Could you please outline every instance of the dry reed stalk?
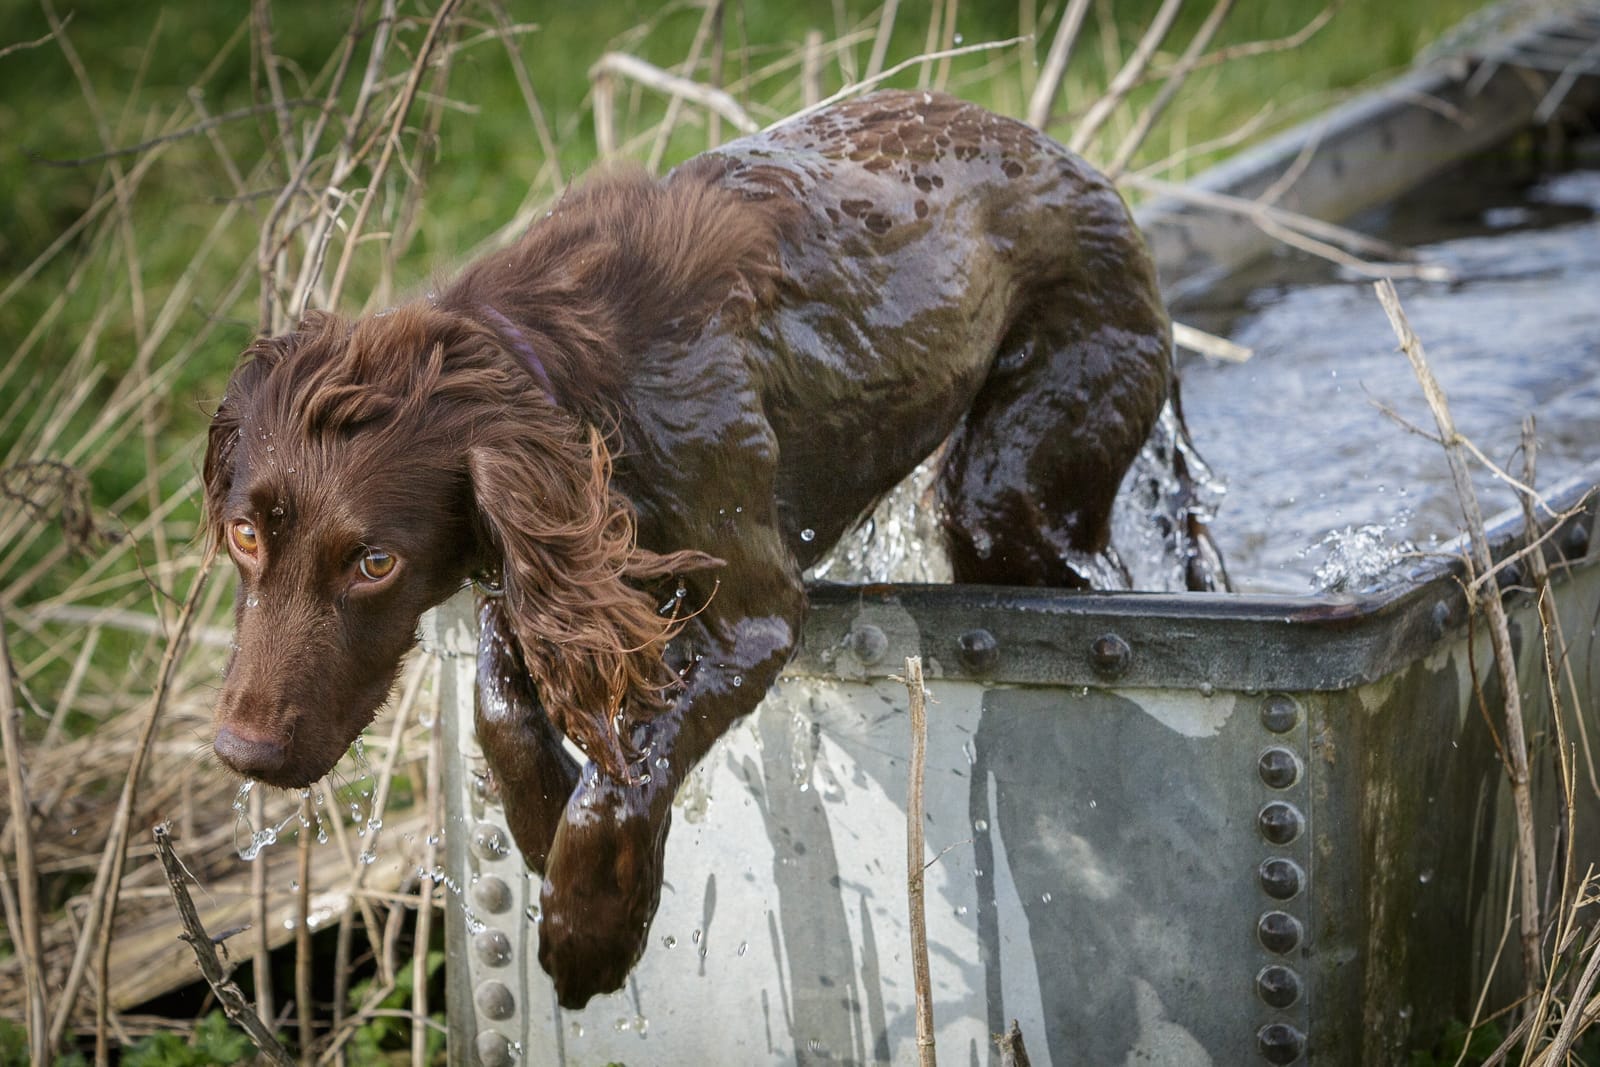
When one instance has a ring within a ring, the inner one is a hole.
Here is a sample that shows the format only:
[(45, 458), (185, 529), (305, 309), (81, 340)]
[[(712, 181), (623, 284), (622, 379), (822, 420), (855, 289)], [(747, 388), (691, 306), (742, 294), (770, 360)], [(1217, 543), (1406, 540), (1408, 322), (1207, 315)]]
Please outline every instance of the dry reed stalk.
[[(1542, 971), (1539, 947), (1541, 924), (1537, 880), (1537, 862), (1526, 736), (1516, 665), (1505, 610), (1497, 591), (1491, 587), (1482, 597), (1469, 592), (1469, 608), (1481, 607), (1489, 624), (1493, 651), (1503, 690), (1507, 773), (1511, 786), (1516, 823), (1516, 848), (1519, 858), (1519, 900), (1524, 989), (1530, 999), (1536, 994)], [(1434, 415), (1468, 530), (1470, 559), (1476, 572), (1488, 573), (1493, 565), (1481, 510), (1467, 469), (1464, 451), (1445, 397), (1427, 361), (1423, 345), (1409, 325), (1392, 282), (1383, 279), (1374, 288)]]
[(789, 122), (828, 107), (837, 102), (868, 91), (874, 86), (912, 67), (949, 56), (956, 57), (1011, 47), (1021, 42), (1022, 38), (1015, 37), (1006, 39), (961, 46), (942, 51), (931, 52), (912, 57), (893, 66), (873, 77), (848, 85), (812, 106), (802, 108), (770, 124), (767, 129), (785, 122)]
[(1029, 124), (1042, 131), (1048, 128), (1055, 99), (1058, 93), (1089, 6), (1089, 0), (1069, 0), (1053, 38), (1045, 63), (1031, 94), (1026, 117)]
[[(412, 1039), (412, 1062), (415, 1067), (425, 1067), (427, 1033), (429, 1018), (428, 983), (428, 959), (435, 906), (435, 884), (432, 878), (421, 881), (413, 948)], [(442, 778), (443, 733), (438, 726), (443, 709), (440, 690), (436, 687), (433, 696), (430, 734), (427, 749), (425, 778), (426, 788), (425, 804), (428, 815), (422, 863), (432, 871), (438, 863), (437, 842), (444, 825), (444, 804)]]
[(810, 30), (806, 35), (804, 45), (804, 58), (801, 77), (803, 106), (809, 107), (815, 106), (822, 96), (821, 73), (822, 69), (823, 39), (821, 30)]
[(276, 1040), (271, 1030), (251, 1008), (218, 959), (213, 943), (200, 921), (184, 882), (184, 871), (171, 846), (169, 826), (162, 824), (153, 829), (162, 865), (166, 872), (172, 895), (183, 923), (185, 933), (179, 936), (193, 948), (203, 974), (229, 1017), (241, 1026), (268, 1062), (284, 1067), (292, 1067), (294, 1061)]
[(311, 876), (311, 849), (313, 835), (308, 832), (315, 815), (309, 795), (301, 799), (300, 818), (301, 825), (297, 837), (298, 878), (295, 890), (296, 909), (295, 920), (295, 1005), (301, 1064), (309, 1065), (312, 1061), (314, 1034), (312, 987), (312, 969), (313, 965), (310, 922)]
[(874, 35), (872, 50), (863, 76), (869, 80), (879, 74), (883, 68), (898, 13), (899, 0), (886, 0), (880, 11), (878, 23)]
[[(276, 1020), (276, 1007), (274, 985), (272, 975), (271, 945), (268, 921), (268, 890), (267, 886), (268, 862), (259, 850), (251, 861), (251, 893), (253, 900), (254, 950), (252, 954), (252, 964), (256, 995), (256, 1009), (263, 1019)], [(248, 801), (251, 826), (255, 828), (266, 824), (265, 800), (261, 790), (252, 790)]]
[[(491, 0), (490, 4), (511, 69), (531, 120), (546, 164), (552, 169), (554, 184), (558, 186), (565, 184), (560, 162), (559, 151), (553, 136), (543, 107), (535, 90), (521, 52), (514, 38), (519, 29), (511, 22), (502, 0)], [(714, 68), (720, 64), (714, 59)]]
[(603, 159), (617, 154), (614, 94), (616, 79), (625, 79), (631, 83), (686, 100), (719, 114), (743, 133), (755, 132), (758, 126), (731, 95), (725, 91), (709, 87), (672, 73), (627, 53), (607, 52), (590, 67), (589, 73), (594, 99), (593, 107), (598, 151)]
[(1163, 0), (1162, 4), (1146, 29), (1138, 44), (1102, 94), (1091, 106), (1084, 118), (1076, 125), (1068, 145), (1073, 151), (1084, 153), (1115, 110), (1144, 74), (1152, 57), (1169, 30), (1182, 4), (1182, 0)]
[[(679, 75), (691, 84), (696, 84), (692, 80), (700, 65), (701, 58), (716, 28), (720, 25), (723, 0), (712, 0), (704, 9), (687, 57), (680, 65)], [(677, 126), (684, 98), (680, 92), (669, 91), (666, 115), (656, 128), (654, 140), (645, 165), (650, 173), (657, 173), (665, 156), (670, 139)]]
[(952, 59), (950, 52), (956, 42), (958, 36), (956, 28), (957, 17), (959, 12), (959, 0), (945, 0), (945, 8), (942, 21), (943, 25), (938, 49), (942, 54), (932, 85), (933, 90), (942, 92), (947, 90)]
[(26, 1028), (31, 1061), (42, 1064), (50, 1059), (49, 1022), (46, 1008), (38, 885), (31, 821), (31, 804), (23, 769), (23, 753), (6, 630), (6, 615), (0, 606), (0, 741), (3, 745), (11, 810), (13, 853), (17, 867), (17, 882), (14, 901), (7, 895), (8, 924), (18, 935), (14, 946), (21, 957), (26, 993)]
[(359, 244), (368, 215), (377, 199), (377, 191), (385, 178), (398, 146), (403, 126), (440, 39), (459, 0), (442, 0), (431, 21), (398, 101), (392, 108), (393, 118), (377, 161), (373, 164), (371, 177), (357, 207), (356, 213), (345, 235), (345, 242), (328, 291), (327, 303), (331, 306), (338, 304), (355, 250)]
[(1155, 99), (1141, 112), (1132, 129), (1118, 147), (1106, 169), (1106, 174), (1115, 181), (1126, 168), (1135, 153), (1145, 141), (1154, 125), (1183, 86), (1188, 76), (1197, 68), (1203, 52), (1222, 25), (1231, 10), (1234, 0), (1217, 0), (1181, 56), (1178, 63), (1167, 76)]
[[(1417, 254), (1409, 249), (1322, 220), (1258, 201), (1207, 190), (1195, 189), (1139, 174), (1125, 174), (1122, 180), (1130, 186), (1247, 218), (1262, 231), (1282, 242), (1368, 275), (1415, 278), (1431, 281), (1453, 281), (1455, 275), (1445, 265), (1417, 261)], [(1386, 257), (1384, 262), (1367, 261), (1342, 249)]]
[(916, 1003), (916, 1042), (921, 1067), (934, 1067), (936, 1059), (932, 996), (928, 956), (924, 884), (926, 867), (923, 825), (924, 813), (924, 783), (926, 756), (926, 694), (920, 657), (908, 657), (905, 662), (905, 683), (908, 691), (911, 743), (908, 778), (906, 847), (907, 853), (907, 884), (913, 979)]

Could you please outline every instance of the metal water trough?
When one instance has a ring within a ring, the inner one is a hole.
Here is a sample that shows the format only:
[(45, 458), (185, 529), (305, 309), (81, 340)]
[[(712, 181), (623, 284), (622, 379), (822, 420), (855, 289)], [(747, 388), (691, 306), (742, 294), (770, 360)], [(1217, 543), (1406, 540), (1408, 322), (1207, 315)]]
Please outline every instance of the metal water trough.
[[(606, 1064), (908, 1063), (916, 1060), (903, 841), (908, 741), (905, 687), (893, 678), (909, 654), (923, 657), (932, 695), (927, 769), (927, 908), (938, 1053), (945, 1062), (996, 1063), (991, 1036), (1018, 1019), (1034, 1063), (1393, 1063), (1451, 1018), (1466, 1019), (1503, 933), (1511, 869), (1511, 797), (1476, 690), (1499, 712), (1487, 635), (1468, 621), (1457, 568), (1436, 561), (1382, 594), (1320, 597), (1057, 593), (956, 586), (818, 587), (800, 655), (758, 713), (727, 736), (682, 791), (668, 848), (667, 884), (645, 957), (623, 992), (564, 1013), (536, 961), (538, 879), (527, 877), (497, 809), (476, 787), (483, 762), (471, 736), (474, 641), (470, 605), (459, 598), (437, 614), (435, 644), (445, 654), (449, 870), (458, 887), (448, 925), (451, 1055), (453, 1063)], [(1250, 197), (1283, 172), (1313, 139), (1318, 147), (1280, 205), (1334, 219), (1380, 202), (1527, 125), (1549, 88), (1518, 68), (1454, 63), (1409, 76), (1200, 179), (1196, 187)], [(1600, 694), (1600, 555), (1593, 502), (1545, 542), (1570, 665), (1587, 701)], [(1267, 248), (1265, 236), (1183, 199), (1153, 203), (1140, 216), (1175, 291), (1239, 266)], [(1550, 722), (1539, 620), (1530, 596), (1506, 593), (1530, 722)], [(1571, 43), (1600, 36), (1581, 15), (1499, 42), (1496, 53), (1572, 55)], [(1556, 800), (1549, 737), (1538, 735), (1533, 759), (1541, 857), (1551, 855)], [(1600, 478), (1600, 467), (1552, 496), (1557, 507), (1575, 503)], [(1505, 519), (1493, 531), (1500, 554), (1522, 544), (1520, 523)], [(1566, 103), (1591, 107), (1596, 88), (1580, 80)], [(1499, 965), (1502, 980), (1517, 981), (1514, 942)], [(1579, 858), (1600, 855), (1580, 833)]]

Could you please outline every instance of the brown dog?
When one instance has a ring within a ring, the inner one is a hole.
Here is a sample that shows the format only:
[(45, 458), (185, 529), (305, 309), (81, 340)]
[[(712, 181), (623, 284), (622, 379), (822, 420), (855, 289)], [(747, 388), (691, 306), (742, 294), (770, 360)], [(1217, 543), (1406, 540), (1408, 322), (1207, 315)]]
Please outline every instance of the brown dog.
[[(641, 952), (658, 897), (673, 792), (719, 734), (755, 707), (794, 650), (806, 604), (801, 572), (937, 445), (951, 437), (938, 486), (956, 579), (965, 582), (1082, 586), (1071, 560), (1107, 549), (1109, 512), (1120, 481), (1170, 394), (1169, 328), (1149, 256), (1116, 190), (1086, 164), (1031, 128), (944, 96), (894, 91), (844, 104), (695, 158), (659, 182), (630, 172), (579, 185), (515, 245), (473, 263), (442, 293), (354, 323), (321, 313), (247, 351), (211, 427), (204, 485), (211, 530), (238, 563), (237, 644), (216, 709), (216, 754), (234, 771), (282, 787), (303, 786), (326, 774), (384, 702), (423, 612), (478, 576), (504, 590), (483, 602), (477, 727), (518, 845), (544, 879), (540, 958), (568, 1007), (618, 987)], [(593, 761), (580, 769), (562, 748), (570, 736)]]

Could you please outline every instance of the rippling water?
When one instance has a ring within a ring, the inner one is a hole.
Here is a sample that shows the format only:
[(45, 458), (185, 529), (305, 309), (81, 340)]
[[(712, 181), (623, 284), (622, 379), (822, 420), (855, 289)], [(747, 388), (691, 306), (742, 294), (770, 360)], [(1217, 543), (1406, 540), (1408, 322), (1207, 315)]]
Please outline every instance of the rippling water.
[[(1184, 408), (1196, 443), (1228, 489), (1215, 529), (1237, 586), (1246, 591), (1306, 592), (1317, 588), (1370, 586), (1375, 576), (1360, 569), (1388, 547), (1410, 543), (1422, 552), (1462, 531), (1462, 522), (1443, 451), (1436, 442), (1401, 428), (1379, 406), (1432, 433), (1434, 421), (1369, 281), (1287, 255), (1251, 271), (1258, 283), (1233, 302), (1179, 310), (1179, 315), (1221, 332), (1256, 352), (1245, 364), (1192, 363), (1183, 370)], [(1520, 425), (1529, 413), (1538, 419), (1538, 485), (1550, 487), (1600, 455), (1600, 170), (1576, 170), (1528, 180), (1491, 166), (1448, 177), (1365, 221), (1368, 230), (1410, 245), (1456, 272), (1455, 283), (1398, 282), (1402, 303), (1449, 400), (1458, 429), (1502, 467), (1521, 474)], [(1486, 515), (1516, 504), (1510, 491), (1481, 471), (1477, 481)]]

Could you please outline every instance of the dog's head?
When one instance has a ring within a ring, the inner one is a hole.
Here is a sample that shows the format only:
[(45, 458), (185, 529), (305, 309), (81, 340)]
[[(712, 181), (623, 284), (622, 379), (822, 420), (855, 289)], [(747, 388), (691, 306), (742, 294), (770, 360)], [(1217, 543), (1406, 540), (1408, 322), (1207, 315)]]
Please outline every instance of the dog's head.
[(238, 571), (235, 644), (215, 711), (215, 752), (237, 773), (280, 787), (303, 787), (328, 773), (387, 698), (424, 611), (442, 601), (480, 570), (499, 573), (520, 649), (554, 721), (613, 773), (626, 774), (616, 719), (644, 716), (660, 705), (660, 650), (667, 631), (650, 597), (630, 583), (695, 563), (641, 553), (634, 547), (632, 510), (609, 488), (609, 457), (594, 430), (556, 406), (490, 329), (470, 320), (419, 304), (353, 323), (313, 313), (293, 333), (254, 344), (236, 371), (210, 429), (203, 476), (209, 535), (231, 555)]

